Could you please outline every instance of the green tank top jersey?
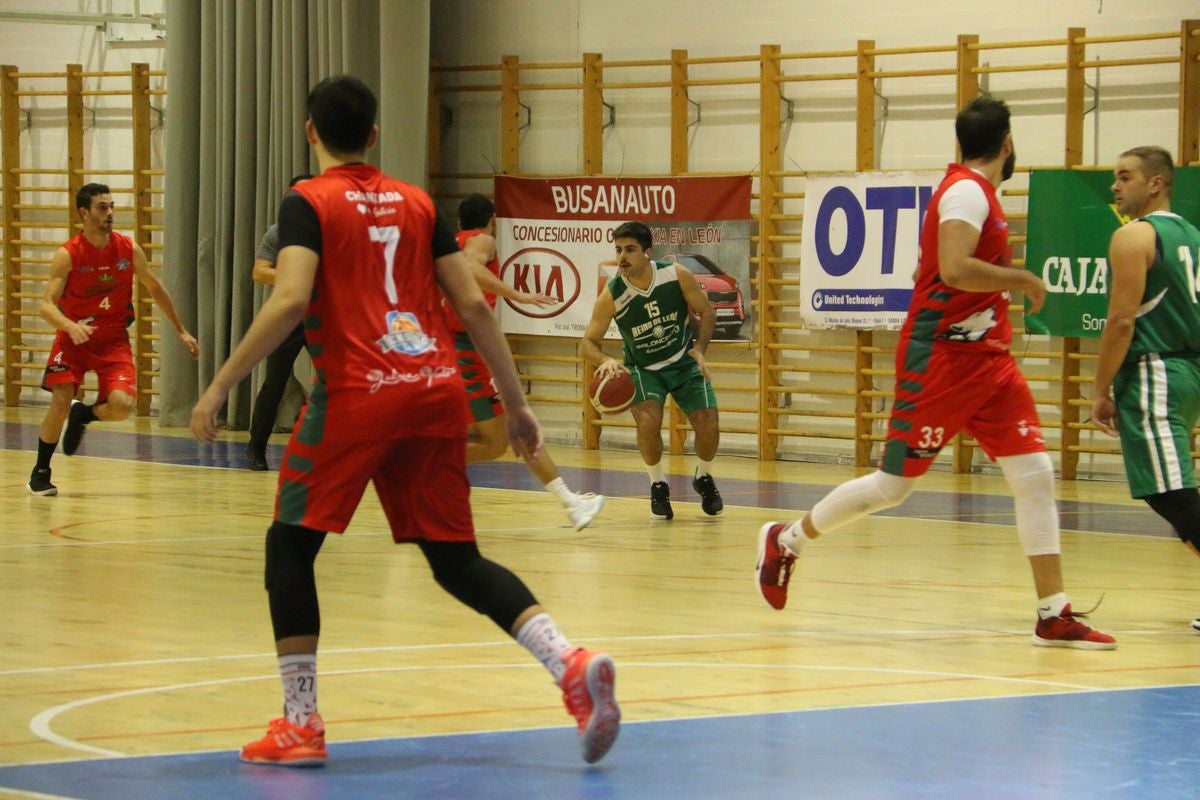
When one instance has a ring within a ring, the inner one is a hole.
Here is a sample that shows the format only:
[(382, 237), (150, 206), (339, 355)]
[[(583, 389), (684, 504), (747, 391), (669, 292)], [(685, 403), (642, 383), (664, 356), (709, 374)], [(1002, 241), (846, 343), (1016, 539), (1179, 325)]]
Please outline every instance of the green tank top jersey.
[(615, 305), (614, 317), (623, 340), (624, 362), (626, 366), (637, 366), (644, 369), (658, 370), (686, 358), (692, 337), (689, 325), (689, 310), (678, 280), (674, 262), (656, 262), (651, 285), (645, 291), (629, 285), (619, 273), (606, 285)]
[(1156, 233), (1156, 261), (1147, 272), (1145, 289), (1138, 312), (1133, 336), (1125, 363), (1130, 363), (1147, 354), (1200, 354), (1200, 282), (1196, 273), (1200, 265), (1200, 230), (1176, 214), (1169, 212), (1156, 212), (1140, 219), (1154, 226)]

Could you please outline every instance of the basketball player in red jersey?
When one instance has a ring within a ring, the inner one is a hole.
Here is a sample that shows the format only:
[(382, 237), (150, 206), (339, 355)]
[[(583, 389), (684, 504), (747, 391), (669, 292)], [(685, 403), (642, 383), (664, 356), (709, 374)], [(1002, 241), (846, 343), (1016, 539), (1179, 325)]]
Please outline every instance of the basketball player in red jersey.
[[(71, 456), (78, 448), (87, 424), (95, 420), (118, 421), (127, 418), (133, 409), (136, 390), (135, 369), (126, 327), (134, 320), (133, 277), (141, 281), (172, 325), (193, 358), (198, 357), (199, 345), (180, 320), (168, 291), (149, 268), (142, 249), (128, 237), (113, 231), (113, 199), (108, 186), (91, 182), (80, 189), (74, 202), (84, 230), (55, 252), (40, 309), (41, 316), (57, 330), (43, 378), (43, 387), (52, 393), (50, 406), (40, 428), (37, 460), (27, 487), (33, 495), (50, 496), (58, 493), (51, 479), (50, 461), (66, 421), (68, 426), (62, 436), (64, 453)], [(99, 387), (95, 405), (71, 403), (88, 370), (97, 372)]]
[(956, 132), (964, 162), (951, 165), (930, 201), (922, 229), (916, 285), (897, 348), (895, 401), (879, 471), (842, 484), (816, 504), (809, 515), (794, 523), (769, 522), (760, 529), (758, 576), (761, 595), (774, 609), (786, 605), (788, 583), (798, 553), (806, 542), (873, 512), (903, 503), (946, 442), (963, 430), (975, 437), (987, 454), (999, 464), (1014, 495), (1017, 533), (1032, 570), (1038, 601), (1033, 645), (1085, 649), (1114, 649), (1115, 640), (1081, 622), (1064, 591), (1060, 555), (1060, 536), (1052, 462), (1047, 454), (1031, 393), (1010, 352), (1011, 330), (1008, 313), (1012, 290), (1022, 290), (1036, 312), (1045, 300), (1046, 286), (1033, 273), (1011, 266), (1007, 223), (997, 196), (998, 186), (1012, 175), (1015, 159), (1008, 108), (1001, 100), (981, 96), (967, 105), (956, 117)]
[(572, 647), (523, 582), (509, 570), (483, 557), (476, 546), (465, 463), (467, 419), (465, 397), (441, 300), (444, 292), (492, 371), (506, 408), (507, 431), (515, 451), (530, 459), (542, 448), (541, 428), (526, 402), (509, 350), (453, 236), (422, 189), (388, 177), (364, 161), (377, 136), (375, 96), (359, 79), (344, 75), (320, 81), (308, 95), (306, 134), (322, 170), (319, 176), (296, 186), (280, 204), (276, 287), (240, 343), (193, 409), (191, 427), (199, 441), (216, 439), (215, 417), (231, 389), (303, 319), (316, 374), (310, 397), (293, 432), (281, 466), (274, 521), (267, 533), (265, 577), (284, 697), (284, 716), (271, 722), (266, 736), (243, 747), (243, 761), (288, 766), (319, 765), (326, 761), (324, 722), (317, 710), (316, 655), (321, 624), (313, 565), (328, 531), (344, 532), (369, 482), (373, 482), (396, 543), (416, 542), (427, 559), (437, 582), (458, 600), (489, 617), (541, 661), (562, 689), (566, 707), (577, 721), (583, 757), (590, 763), (604, 756), (618, 734), (620, 713), (614, 694), (615, 668), (607, 655)]
[[(449, 307), (447, 311), (459, 363), (467, 393), (469, 417), (472, 421), (466, 456), (468, 464), (493, 460), (503, 455), (508, 447), (504, 418), (504, 409), (490, 375), (463, 326)], [(547, 296), (518, 291), (501, 281), (495, 238), (495, 207), (491, 200), (479, 193), (464, 198), (458, 209), (460, 231), (456, 235), (457, 242), (472, 265), (472, 269), (488, 303), (494, 309), (497, 295), (522, 303), (549, 305), (558, 302)], [(558, 499), (576, 530), (581, 530), (591, 522), (604, 505), (605, 496), (588, 493), (579, 495), (568, 488), (548, 451), (544, 447), (528, 466), (545, 488)]]

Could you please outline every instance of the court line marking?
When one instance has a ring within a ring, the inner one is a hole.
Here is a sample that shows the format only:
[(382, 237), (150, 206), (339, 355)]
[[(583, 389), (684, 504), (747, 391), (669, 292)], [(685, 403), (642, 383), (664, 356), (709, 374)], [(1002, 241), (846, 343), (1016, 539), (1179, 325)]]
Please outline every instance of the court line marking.
[[(667, 668), (748, 669), (818, 672), (851, 672), (894, 675), (925, 676), (1049, 687), (1086, 692), (1104, 691), (1102, 687), (1070, 683), (990, 675), (923, 670), (835, 665), (700, 663), (694, 662), (633, 662), (621, 661), (622, 669), (646, 668), (653, 669)], [(135, 696), (188, 689), (264, 681), (278, 681), (278, 674), (270, 674), (170, 684), (106, 693), (61, 704), (40, 712), (30, 720), (29, 729), (35, 736), (58, 746), (108, 758), (129, 758), (129, 754), (85, 744), (54, 732), (50, 724), (60, 715), (86, 706)], [(540, 664), (460, 664), (417, 665), (325, 671), (321, 673), (323, 679), (338, 676), (450, 670), (517, 670), (540, 669)]]
[[(733, 719), (744, 717), (823, 712), (852, 711), (862, 709), (891, 708), (946, 703), (979, 703), (992, 701), (1146, 691), (1200, 688), (1200, 684), (1156, 684), (1148, 686), (1100, 688), (1087, 691), (1038, 694), (1013, 694), (974, 698), (943, 698), (913, 701), (895, 701), (871, 703), (859, 705), (844, 705), (815, 708), (743, 713), (720, 712), (668, 719), (625, 721), (623, 725), (684, 724), (694, 721)], [(443, 738), (453, 736), (471, 736), (558, 730), (564, 726), (555, 725), (517, 728), (496, 728), (466, 732), (440, 732), (398, 737), (388, 736), (341, 740), (335, 746), (419, 739)], [(222, 747), (203, 750), (189, 750), (120, 757), (126, 759), (194, 756), (209, 754), (231, 754), (231, 748)], [(87, 763), (91, 759), (65, 758), (33, 761), (10, 765), (0, 766), (0, 771), (13, 767)]]

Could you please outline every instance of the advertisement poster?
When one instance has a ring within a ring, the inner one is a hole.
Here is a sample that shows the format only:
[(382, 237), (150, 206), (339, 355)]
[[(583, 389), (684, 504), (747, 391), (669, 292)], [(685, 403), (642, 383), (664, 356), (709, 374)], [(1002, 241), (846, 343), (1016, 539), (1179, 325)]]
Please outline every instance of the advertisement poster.
[(885, 173), (857, 173), (850, 175), (809, 175), (805, 192), (801, 258), (801, 315), (807, 325), (816, 328), (898, 329), (902, 324), (910, 302), (918, 257), (920, 229), (929, 200), (944, 174), (941, 170)]
[[(1097, 338), (1103, 330), (1108, 307), (1108, 247), (1112, 233), (1126, 221), (1112, 204), (1113, 174), (1109, 171), (1033, 170), (1030, 180), (1026, 269), (1039, 276), (1047, 285), (1047, 299), (1038, 314), (1025, 314), (1026, 327), (1031, 333), (1070, 337)], [(1172, 210), (1200, 226), (1200, 167), (1175, 169), (1175, 184), (1172, 194)]]
[[(652, 260), (675, 261), (693, 273), (715, 309), (717, 321), (713, 340), (753, 338), (753, 316), (750, 280), (751, 184), (750, 176), (617, 178), (589, 177), (544, 179), (499, 176), (495, 179), (496, 236), (502, 281), (519, 290), (545, 294), (559, 300), (556, 305), (544, 307), (520, 305), (502, 299), (498, 304), (501, 327), (507, 333), (577, 337), (584, 333), (598, 294), (616, 271), (613, 230), (625, 221), (641, 221), (648, 225), (653, 235)], [(608, 337), (618, 338), (614, 324)]]

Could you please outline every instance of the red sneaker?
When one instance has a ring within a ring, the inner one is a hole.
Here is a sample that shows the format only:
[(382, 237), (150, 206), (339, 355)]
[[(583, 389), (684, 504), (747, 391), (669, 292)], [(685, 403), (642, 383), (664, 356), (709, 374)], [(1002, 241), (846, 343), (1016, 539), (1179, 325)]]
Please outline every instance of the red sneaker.
[(325, 731), (323, 721), (319, 714), (312, 713), (303, 727), (294, 725), (285, 717), (274, 719), (269, 724), (267, 734), (259, 740), (249, 743), (242, 749), (241, 760), (246, 762), (287, 766), (323, 766), (327, 759), (324, 735)]
[(1038, 620), (1032, 639), (1033, 645), (1047, 647), (1061, 647), (1077, 649), (1107, 650), (1116, 649), (1117, 643), (1113, 637), (1098, 631), (1078, 620), (1086, 614), (1073, 612), (1068, 602), (1059, 616)]
[(778, 522), (768, 522), (759, 529), (759, 554), (756, 568), (758, 584), (762, 596), (773, 609), (781, 610), (786, 606), (788, 585), (797, 556), (785, 547), (780, 545), (777, 539), (788, 523)]
[(615, 668), (610, 656), (577, 647), (566, 656), (567, 669), (560, 684), (566, 708), (577, 721), (583, 758), (588, 763), (596, 762), (606, 754), (618, 736), (621, 713), (615, 698)]

